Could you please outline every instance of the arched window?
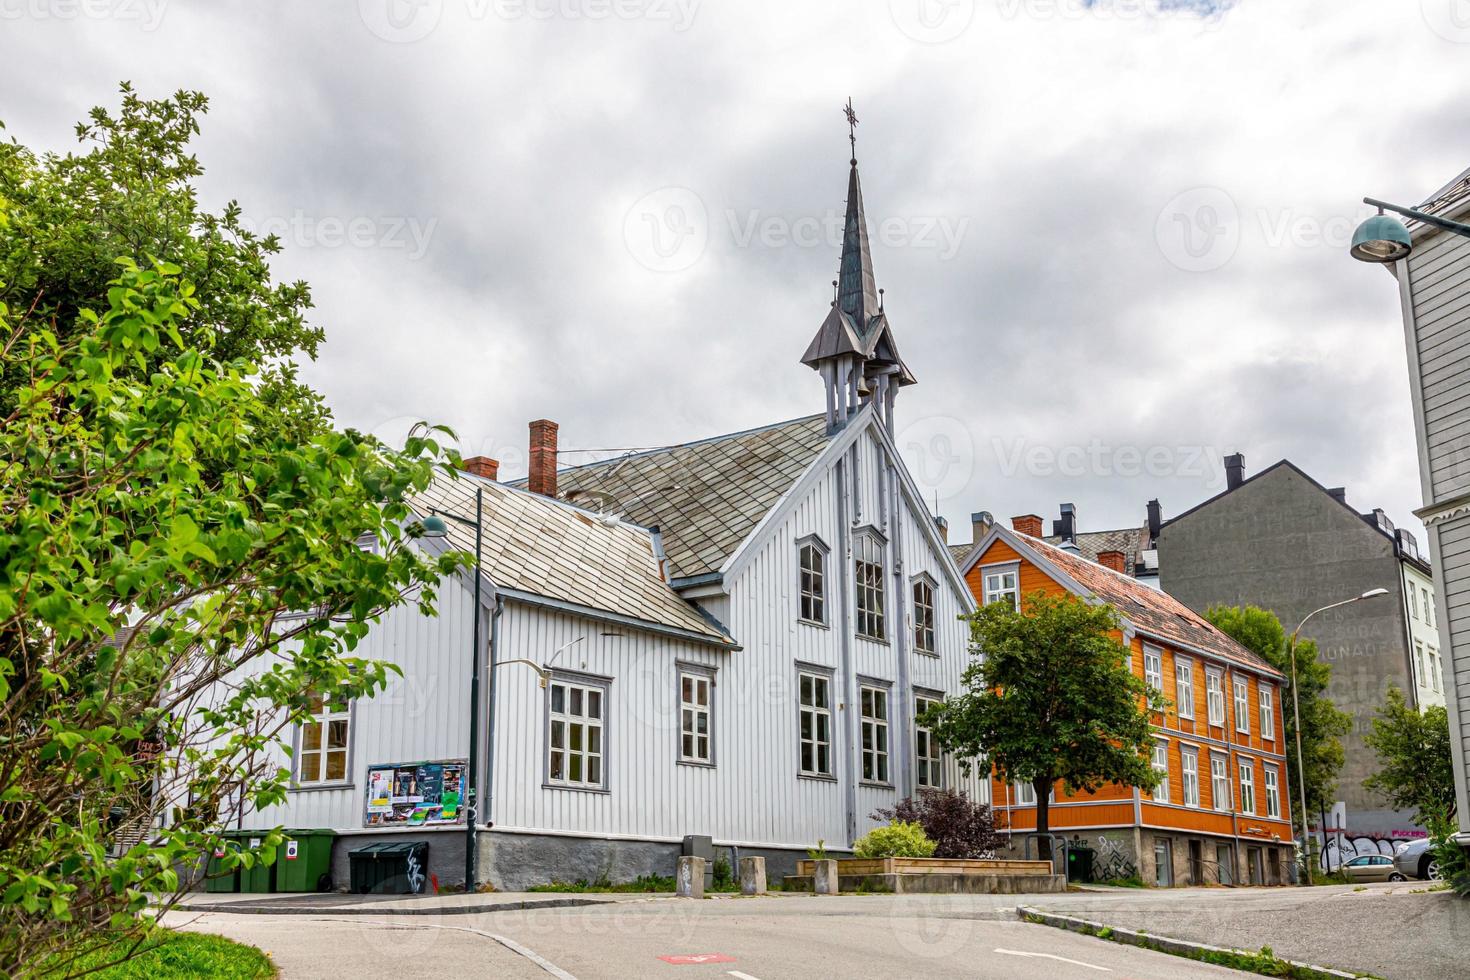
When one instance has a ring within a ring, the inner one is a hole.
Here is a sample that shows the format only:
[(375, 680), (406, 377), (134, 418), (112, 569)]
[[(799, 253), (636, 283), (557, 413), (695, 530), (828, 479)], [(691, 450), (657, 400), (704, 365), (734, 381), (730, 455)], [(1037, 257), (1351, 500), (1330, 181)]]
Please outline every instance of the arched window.
[(818, 538), (812, 537), (799, 542), (799, 615), (802, 620), (817, 624), (826, 625), (826, 565), (827, 549)]

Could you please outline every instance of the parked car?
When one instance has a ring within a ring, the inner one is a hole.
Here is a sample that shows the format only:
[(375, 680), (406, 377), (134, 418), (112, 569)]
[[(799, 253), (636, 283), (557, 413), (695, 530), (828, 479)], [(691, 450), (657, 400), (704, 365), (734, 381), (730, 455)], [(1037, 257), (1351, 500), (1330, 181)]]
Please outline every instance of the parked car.
[(1430, 840), (1425, 838), (1414, 841), (1399, 849), (1394, 858), (1394, 864), (1398, 871), (1406, 876), (1423, 880), (1440, 880), (1439, 870), (1433, 854)]
[(1342, 871), (1352, 882), (1407, 881), (1407, 876), (1397, 868), (1393, 859), (1385, 855), (1366, 855), (1352, 858), (1342, 866)]

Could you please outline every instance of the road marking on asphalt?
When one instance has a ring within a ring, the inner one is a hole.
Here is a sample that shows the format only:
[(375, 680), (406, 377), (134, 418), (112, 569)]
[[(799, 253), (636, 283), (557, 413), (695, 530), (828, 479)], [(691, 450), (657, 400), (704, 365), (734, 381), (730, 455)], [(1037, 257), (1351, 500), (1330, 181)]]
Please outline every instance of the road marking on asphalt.
[(1104, 972), (1112, 972), (1110, 968), (1064, 957), (1053, 954), (1012, 950), (1000, 948), (992, 950), (998, 954), (1009, 955), (1032, 958), (1045, 958)]
[(661, 960), (672, 965), (697, 965), (713, 963), (731, 963), (736, 962), (735, 958), (720, 953), (707, 953), (703, 954), (680, 954), (664, 955), (657, 957)]
[[(482, 934), (529, 960), (559, 980), (577, 980), (574, 976), (558, 967), (530, 949), (507, 937), (482, 931)], [(470, 930), (465, 931), (479, 932), (479, 930)]]
[(759, 980), (759, 979), (743, 972), (731, 970), (732, 971), (727, 971), (727, 975), (737, 978), (737, 980)]

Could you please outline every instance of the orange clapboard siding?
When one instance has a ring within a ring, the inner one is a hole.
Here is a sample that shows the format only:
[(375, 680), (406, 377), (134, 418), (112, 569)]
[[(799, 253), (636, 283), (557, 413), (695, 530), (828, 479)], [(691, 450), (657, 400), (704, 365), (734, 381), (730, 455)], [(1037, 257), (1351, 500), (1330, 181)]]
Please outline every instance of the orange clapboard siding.
[[(1134, 822), (1134, 811), (1132, 802), (1086, 806), (1072, 806), (1053, 804), (1049, 811), (1049, 827), (1054, 833), (1063, 829), (1108, 826), (1131, 826)], [(1001, 827), (1016, 832), (1036, 829), (1036, 809), (1032, 807), (1013, 809), (1009, 814), (1010, 820), (1009, 828)], [(998, 815), (998, 825), (1004, 822), (1004, 815)]]

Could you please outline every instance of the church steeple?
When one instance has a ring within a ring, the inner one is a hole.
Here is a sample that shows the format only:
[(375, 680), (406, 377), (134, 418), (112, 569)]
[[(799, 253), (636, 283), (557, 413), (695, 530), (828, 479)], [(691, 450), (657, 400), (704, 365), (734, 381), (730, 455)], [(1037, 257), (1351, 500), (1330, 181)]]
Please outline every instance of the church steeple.
[(869, 402), (876, 402), (890, 433), (893, 429), (893, 406), (897, 388), (915, 381), (899, 356), (890, 331), (874, 275), (855, 149), (855, 128), (858, 122), (850, 99), (844, 108), (852, 149), (842, 250), (833, 306), (801, 360), (821, 373), (827, 390), (828, 429), (834, 431)]

